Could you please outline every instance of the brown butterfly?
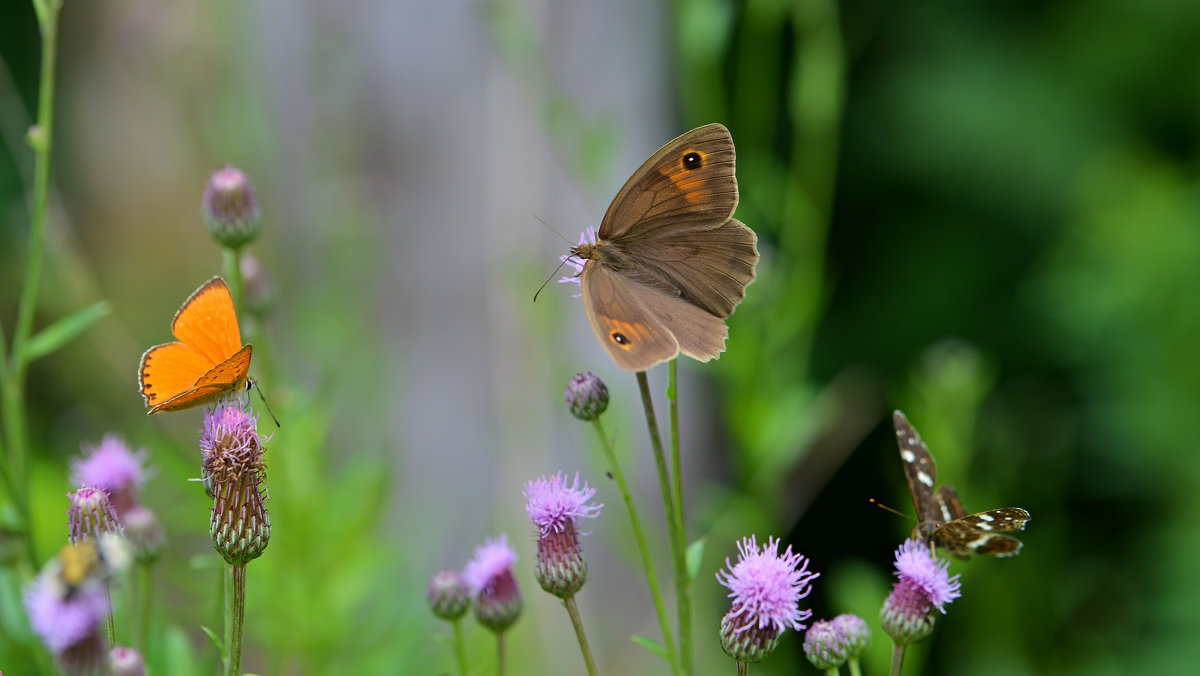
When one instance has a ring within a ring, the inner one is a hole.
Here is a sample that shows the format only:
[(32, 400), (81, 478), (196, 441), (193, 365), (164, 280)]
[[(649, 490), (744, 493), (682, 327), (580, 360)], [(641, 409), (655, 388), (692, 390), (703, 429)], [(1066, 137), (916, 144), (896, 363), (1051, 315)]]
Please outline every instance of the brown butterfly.
[(892, 417), (902, 460), (919, 522), (915, 530), (918, 537), (924, 541), (937, 546), (961, 560), (968, 560), (971, 554), (988, 554), (999, 557), (1013, 556), (1019, 553), (1022, 543), (1017, 538), (1001, 533), (1022, 530), (1031, 517), (1025, 509), (1011, 507), (995, 509), (975, 514), (967, 515), (954, 489), (946, 484), (934, 490), (936, 467), (928, 448), (902, 412), (897, 410)]
[(630, 178), (611, 203), (600, 226), (597, 241), (572, 248), (571, 255), (585, 262), (579, 277), (584, 306), (591, 327), (615, 363), (626, 371), (644, 371), (681, 353), (703, 362), (723, 353), (728, 332), (725, 320), (745, 296), (745, 287), (754, 279), (758, 257), (755, 232), (732, 217), (739, 201), (732, 136), (723, 125), (713, 123), (691, 130), (660, 148)]

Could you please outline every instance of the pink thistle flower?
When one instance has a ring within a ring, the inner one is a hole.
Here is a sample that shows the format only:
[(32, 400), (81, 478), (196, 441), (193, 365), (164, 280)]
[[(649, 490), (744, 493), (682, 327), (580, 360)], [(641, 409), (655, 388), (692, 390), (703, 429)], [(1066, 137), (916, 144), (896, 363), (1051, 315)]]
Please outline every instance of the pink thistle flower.
[(475, 601), (474, 610), (477, 619), (488, 629), (499, 634), (511, 626), (518, 618), (523, 608), (523, 599), (511, 568), (517, 561), (517, 554), (508, 543), (506, 535), (502, 534), (498, 538), (487, 541), (475, 550), (475, 555), (465, 568), (462, 575), (470, 589)]
[(78, 486), (89, 486), (106, 490), (117, 514), (121, 516), (136, 503), (136, 496), (147, 476), (145, 465), (149, 456), (145, 449), (131, 450), (128, 444), (117, 435), (111, 433), (104, 436), (99, 445), (93, 446), (84, 444), (82, 457), (71, 460), (71, 482)]
[(961, 584), (957, 575), (951, 577), (948, 572), (949, 562), (933, 554), (928, 545), (917, 540), (909, 539), (900, 545), (895, 554), (896, 575), (898, 579), (881, 609), (881, 622), (884, 630), (899, 645), (905, 645), (922, 640), (932, 633), (936, 618), (933, 612), (934, 608), (945, 614), (945, 605), (961, 596)]
[(722, 645), (726, 652), (740, 662), (758, 662), (774, 650), (782, 633), (788, 628), (799, 631), (806, 626), (801, 622), (811, 616), (811, 610), (799, 608), (799, 601), (811, 592), (811, 582), (820, 575), (807, 570), (808, 560), (788, 547), (782, 555), (778, 554), (779, 539), (772, 538), (760, 549), (753, 535), (738, 542), (739, 560), (735, 565), (726, 560), (727, 570), (717, 571), (717, 580), (731, 591), (727, 596), (732, 599), (732, 608), (724, 617), (721, 624)]
[(534, 575), (544, 590), (561, 598), (570, 598), (586, 583), (587, 569), (579, 538), (581, 534), (577, 527), (578, 519), (597, 517), (603, 505), (594, 505), (587, 503), (596, 493), (585, 482), (581, 489), (577, 473), (571, 486), (566, 484), (563, 473), (528, 482), (524, 491), (527, 513), (538, 529), (538, 555)]

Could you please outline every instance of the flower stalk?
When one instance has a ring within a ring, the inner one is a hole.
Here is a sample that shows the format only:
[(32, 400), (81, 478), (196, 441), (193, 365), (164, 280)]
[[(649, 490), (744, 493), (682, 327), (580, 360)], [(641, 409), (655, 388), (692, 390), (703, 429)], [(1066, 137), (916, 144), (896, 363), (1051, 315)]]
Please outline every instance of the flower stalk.
[(637, 510), (627, 483), (618, 463), (611, 441), (604, 429), (601, 419), (598, 415), (592, 422), (614, 480), (617, 485), (627, 513), (641, 559), (647, 582), (659, 622), (667, 657), (673, 673), (680, 674), (680, 668), (676, 646), (650, 552)]
[(658, 476), (668, 530), (676, 591), (676, 599), (679, 628), (679, 642), (680, 668), (683, 674), (690, 675), (692, 671), (690, 587), (686, 565), (686, 542), (683, 532), (681, 515), (677, 513), (671, 481), (655, 414), (647, 377), (645, 371), (638, 371), (636, 375), (642, 400)]

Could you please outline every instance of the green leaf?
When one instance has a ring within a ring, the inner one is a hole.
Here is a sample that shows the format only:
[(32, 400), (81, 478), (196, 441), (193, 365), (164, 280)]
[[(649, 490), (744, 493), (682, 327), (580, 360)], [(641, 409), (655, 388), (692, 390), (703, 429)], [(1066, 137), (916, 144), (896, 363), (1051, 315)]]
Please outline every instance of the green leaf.
[(225, 653), (222, 640), (213, 630), (206, 626), (201, 625), (201, 628), (203, 632), (207, 634), (218, 649), (223, 658), (225, 657)]
[(694, 581), (697, 577), (702, 559), (707, 538), (701, 537), (689, 545), (686, 552), (686, 568), (689, 581)]
[(54, 322), (33, 336), (25, 348), (23, 358), (26, 364), (53, 353), (85, 331), (110, 313), (111, 307), (108, 301), (100, 301)]
[(665, 661), (669, 661), (668, 655), (665, 648), (659, 642), (647, 637), (639, 635), (634, 635), (629, 639), (633, 642), (645, 648)]

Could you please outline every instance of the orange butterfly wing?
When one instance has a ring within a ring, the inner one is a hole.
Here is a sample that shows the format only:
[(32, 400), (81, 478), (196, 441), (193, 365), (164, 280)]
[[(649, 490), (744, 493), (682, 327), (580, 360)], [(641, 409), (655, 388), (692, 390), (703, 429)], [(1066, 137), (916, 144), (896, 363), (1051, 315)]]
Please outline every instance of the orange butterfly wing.
[(246, 382), (252, 351), (252, 345), (242, 346), (231, 294), (223, 279), (215, 277), (190, 295), (175, 316), (171, 330), (179, 341), (153, 347), (143, 354), (139, 370), (139, 385), (149, 412), (178, 410), (214, 401)]

